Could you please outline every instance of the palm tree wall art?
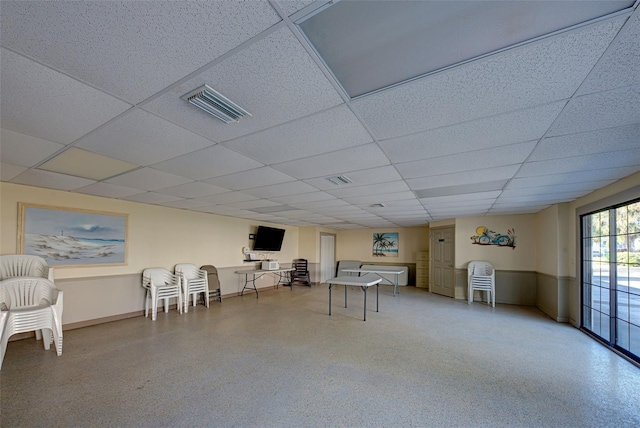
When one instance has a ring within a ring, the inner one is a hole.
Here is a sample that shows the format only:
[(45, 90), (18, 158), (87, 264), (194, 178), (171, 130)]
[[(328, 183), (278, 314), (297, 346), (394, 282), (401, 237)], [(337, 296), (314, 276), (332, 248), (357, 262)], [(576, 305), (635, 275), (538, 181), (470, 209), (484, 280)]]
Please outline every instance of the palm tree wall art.
[(373, 233), (373, 257), (398, 257), (398, 233)]

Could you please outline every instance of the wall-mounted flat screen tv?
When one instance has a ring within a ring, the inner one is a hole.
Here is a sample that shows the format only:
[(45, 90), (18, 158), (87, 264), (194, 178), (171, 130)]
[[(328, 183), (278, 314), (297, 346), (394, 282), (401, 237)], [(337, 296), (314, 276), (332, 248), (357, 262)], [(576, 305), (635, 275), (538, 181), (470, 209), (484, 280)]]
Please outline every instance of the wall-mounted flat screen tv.
[(253, 251), (280, 251), (285, 233), (284, 229), (273, 228), (264, 226), (259, 226), (255, 238)]

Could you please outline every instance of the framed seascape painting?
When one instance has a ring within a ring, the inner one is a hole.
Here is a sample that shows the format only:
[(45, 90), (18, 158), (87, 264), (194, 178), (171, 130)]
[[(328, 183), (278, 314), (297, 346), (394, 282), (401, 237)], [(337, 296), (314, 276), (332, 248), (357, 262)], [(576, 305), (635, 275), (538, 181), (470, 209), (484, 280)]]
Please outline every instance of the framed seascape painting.
[(374, 257), (398, 257), (398, 233), (373, 233), (373, 242), (372, 251)]
[(49, 265), (60, 266), (88, 266), (127, 265), (127, 230), (128, 214), (123, 214), (19, 203), (18, 230), (18, 254), (38, 255), (45, 259)]

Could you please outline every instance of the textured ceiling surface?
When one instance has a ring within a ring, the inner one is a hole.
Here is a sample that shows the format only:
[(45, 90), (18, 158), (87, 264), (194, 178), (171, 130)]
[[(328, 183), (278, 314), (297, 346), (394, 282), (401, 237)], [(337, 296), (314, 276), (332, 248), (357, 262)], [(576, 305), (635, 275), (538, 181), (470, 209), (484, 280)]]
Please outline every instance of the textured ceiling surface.
[[(574, 200), (640, 170), (640, 9), (637, 2), (627, 10), (454, 65), (367, 95), (350, 98), (297, 25), (304, 16), (325, 5), (329, 0), (221, 1), (48, 2), (2, 1), (0, 28), (0, 171), (1, 181), (274, 223), (342, 228), (413, 226), (455, 217), (539, 212), (550, 205)], [(228, 125), (186, 103), (180, 97), (205, 83), (248, 110), (252, 116)], [(326, 178), (344, 175), (351, 183), (336, 185)]]

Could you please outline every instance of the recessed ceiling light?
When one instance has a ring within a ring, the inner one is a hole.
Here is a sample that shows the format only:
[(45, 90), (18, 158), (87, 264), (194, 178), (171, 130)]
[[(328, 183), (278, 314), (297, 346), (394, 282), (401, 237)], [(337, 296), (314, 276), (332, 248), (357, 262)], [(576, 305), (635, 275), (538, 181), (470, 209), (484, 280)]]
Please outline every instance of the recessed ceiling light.
[(207, 85), (197, 88), (181, 97), (184, 100), (201, 109), (211, 115), (226, 123), (238, 122), (243, 117), (252, 115), (224, 96)]

